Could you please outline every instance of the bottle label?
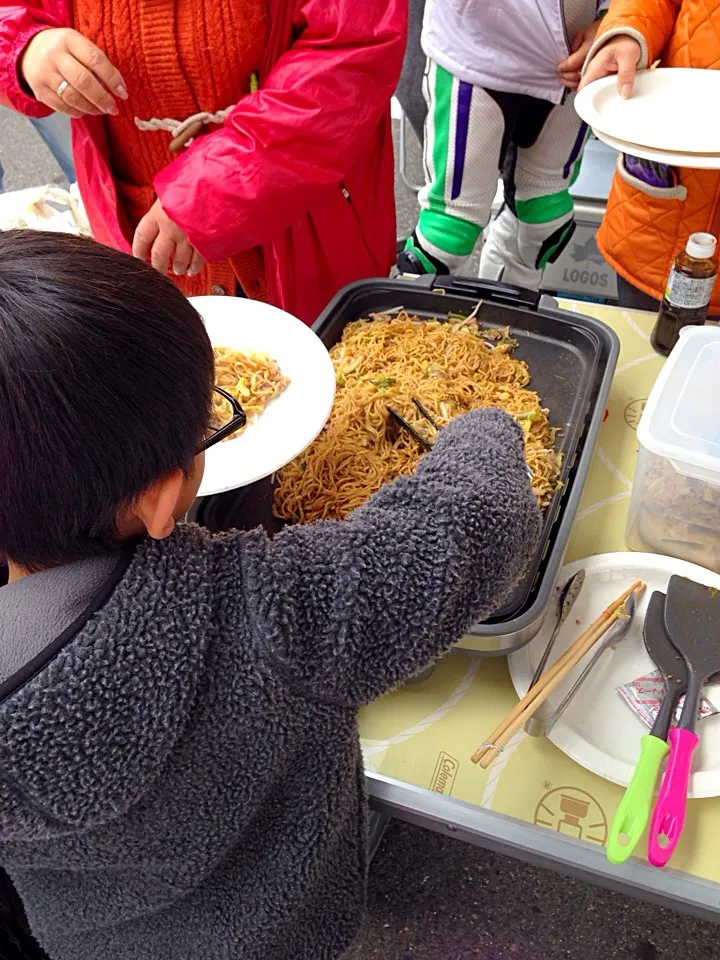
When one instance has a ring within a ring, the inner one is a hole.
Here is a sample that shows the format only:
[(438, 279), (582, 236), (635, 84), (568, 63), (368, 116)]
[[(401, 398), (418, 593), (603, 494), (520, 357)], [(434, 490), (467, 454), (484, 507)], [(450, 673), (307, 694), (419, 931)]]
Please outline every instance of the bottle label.
[(677, 272), (673, 266), (670, 272), (665, 292), (665, 298), (671, 305), (681, 308), (697, 309), (709, 305), (715, 281), (715, 276), (707, 278), (693, 278)]

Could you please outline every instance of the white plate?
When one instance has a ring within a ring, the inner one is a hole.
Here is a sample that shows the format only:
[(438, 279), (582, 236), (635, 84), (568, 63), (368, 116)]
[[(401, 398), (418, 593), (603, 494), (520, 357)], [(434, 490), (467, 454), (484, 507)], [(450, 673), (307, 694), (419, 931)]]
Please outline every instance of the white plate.
[(615, 138), (654, 149), (681, 153), (720, 154), (720, 124), (712, 121), (712, 105), (720, 102), (720, 71), (708, 69), (668, 68), (642, 71), (637, 74), (632, 97), (623, 101), (618, 92), (616, 75), (593, 82), (581, 91), (574, 102), (577, 112), (596, 132), (601, 131)]
[[(649, 731), (616, 691), (618, 687), (654, 669), (654, 665), (644, 647), (642, 627), (649, 598), (655, 589), (665, 591), (670, 575), (677, 574), (720, 589), (720, 576), (703, 568), (680, 560), (652, 554), (610, 553), (573, 563), (563, 568), (558, 581), (559, 585), (583, 566), (586, 571), (585, 584), (571, 613), (559, 634), (550, 661), (554, 662), (615, 598), (636, 580), (643, 580), (647, 585), (627, 635), (614, 649), (606, 652), (550, 732), (549, 738), (558, 748), (591, 772), (623, 786), (628, 784), (640, 755), (640, 738)], [(696, 753), (690, 793), (693, 798), (720, 796), (720, 719), (719, 715), (702, 720), (698, 726), (701, 743)], [(541, 633), (528, 645), (509, 658), (510, 672), (518, 697), (526, 694), (535, 668), (545, 648), (555, 622), (552, 612)], [(557, 707), (584, 666), (583, 660), (548, 698), (549, 709)], [(711, 687), (709, 697), (717, 704), (720, 699), (720, 687)]]
[(605, 143), (622, 153), (681, 168), (706, 169), (720, 169), (720, 155), (707, 155), (688, 153), (671, 152), (653, 149), (618, 139), (595, 129), (596, 136)]
[(285, 391), (269, 403), (255, 423), (250, 423), (240, 435), (207, 450), (205, 474), (198, 496), (217, 494), (249, 484), (274, 473), (300, 453), (315, 439), (327, 421), (335, 397), (335, 373), (327, 349), (314, 332), (301, 321), (279, 309), (261, 302), (232, 297), (206, 297), (189, 298), (203, 319), (213, 346), (227, 346), (243, 351), (262, 352), (276, 360), (282, 371), (291, 381)]

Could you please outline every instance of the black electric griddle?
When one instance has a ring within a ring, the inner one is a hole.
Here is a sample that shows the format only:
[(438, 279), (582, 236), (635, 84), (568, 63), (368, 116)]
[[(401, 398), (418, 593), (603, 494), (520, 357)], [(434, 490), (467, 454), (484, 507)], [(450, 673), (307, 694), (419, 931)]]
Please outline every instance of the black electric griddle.
[[(524, 631), (547, 608), (591, 461), (619, 351), (616, 334), (598, 320), (560, 310), (554, 300), (531, 291), (472, 278), (427, 276), (414, 279), (380, 279), (355, 282), (340, 291), (312, 327), (328, 348), (340, 340), (345, 327), (350, 321), (401, 306), (418, 317), (442, 319), (449, 312), (469, 315), (480, 298), (484, 301), (477, 320), (485, 327), (509, 328), (519, 345), (513, 355), (528, 363), (532, 378), (529, 387), (538, 393), (543, 406), (549, 408), (551, 424), (559, 429), (556, 447), (563, 455), (561, 485), (547, 509), (539, 547), (526, 577), (500, 611), (472, 631), (479, 636)], [(286, 525), (272, 515), (273, 481), (269, 478), (245, 488), (211, 498), (203, 504), (198, 519), (212, 529), (265, 527), (272, 534)]]

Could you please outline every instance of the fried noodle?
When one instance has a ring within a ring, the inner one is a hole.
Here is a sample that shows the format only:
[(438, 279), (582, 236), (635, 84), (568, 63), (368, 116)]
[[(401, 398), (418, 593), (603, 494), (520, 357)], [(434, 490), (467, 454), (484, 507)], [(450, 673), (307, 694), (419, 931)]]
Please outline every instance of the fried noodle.
[[(290, 383), (289, 378), (285, 377), (276, 361), (264, 354), (249, 352), (245, 353), (226, 346), (214, 347), (215, 367), (215, 383), (235, 398), (244, 409), (249, 423), (260, 416), (269, 401), (281, 393)], [(213, 393), (212, 426), (217, 429), (227, 423), (229, 412), (227, 402), (219, 394)]]
[(480, 407), (499, 407), (512, 414), (524, 432), (526, 457), (533, 474), (532, 487), (541, 507), (547, 506), (558, 486), (560, 458), (553, 448), (557, 430), (552, 427), (536, 393), (526, 388), (531, 376), (527, 365), (511, 355), (517, 344), (506, 331), (480, 328), (473, 319), (421, 320), (401, 310), (397, 315), (379, 314), (348, 324), (341, 340), (329, 351), (336, 371), (337, 393), (327, 424), (312, 446), (279, 472), (273, 510), (277, 517), (297, 523), (345, 517), (391, 479), (413, 472), (424, 452), (417, 439), (404, 429), (397, 429), (387, 413), (390, 405), (431, 444), (438, 432), (423, 419), (412, 399), (418, 399), (440, 428), (458, 415)]

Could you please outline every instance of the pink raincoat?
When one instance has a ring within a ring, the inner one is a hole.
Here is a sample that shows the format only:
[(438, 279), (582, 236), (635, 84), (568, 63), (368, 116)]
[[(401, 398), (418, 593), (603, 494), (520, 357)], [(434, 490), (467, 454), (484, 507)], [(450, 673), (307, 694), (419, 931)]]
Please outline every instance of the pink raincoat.
[[(270, 0), (271, 30), (258, 91), (241, 99), (222, 127), (201, 137), (158, 174), (154, 187), (167, 214), (185, 230), (192, 244), (208, 262), (220, 261), (262, 244), (270, 301), (311, 323), (340, 286), (361, 278), (386, 275), (395, 258), (395, 214), (393, 184), (393, 158), (389, 102), (400, 73), (405, 44), (407, 0)], [(103, 118), (88, 117), (73, 122), (73, 149), (79, 185), (96, 239), (127, 252), (132, 239), (123, 224), (109, 162)], [(18, 79), (18, 62), (29, 40), (43, 28), (71, 26), (70, 0), (37, 0), (30, 4), (0, 2), (0, 101), (29, 116), (45, 116), (49, 111), (23, 90)]]

